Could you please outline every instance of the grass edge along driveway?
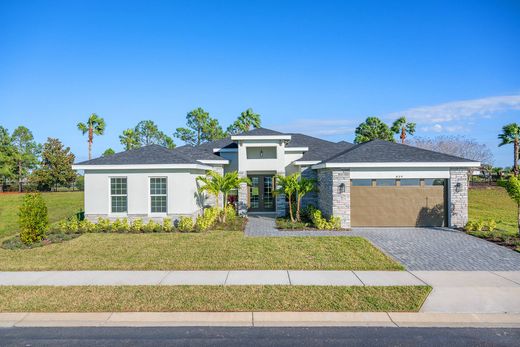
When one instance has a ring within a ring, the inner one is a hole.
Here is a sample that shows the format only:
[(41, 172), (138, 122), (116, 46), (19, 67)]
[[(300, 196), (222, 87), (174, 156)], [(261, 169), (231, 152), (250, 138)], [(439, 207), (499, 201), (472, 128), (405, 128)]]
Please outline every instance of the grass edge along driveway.
[(403, 266), (392, 259), (373, 246), (370, 242), (360, 237), (305, 237), (255, 238), (245, 237), (242, 232), (232, 231), (215, 231), (207, 233), (107, 234), (86, 234), (70, 241), (32, 249), (18, 250), (0, 249), (0, 271), (85, 270), (279, 270), (403, 270)]
[(0, 287), (0, 312), (200, 312), (299, 311), (324, 311), (405, 312), (418, 311), (431, 291), (431, 287), (423, 286), (381, 287), (343, 286), (120, 286), (58, 287), (42, 286), (38, 287), (20, 286)]

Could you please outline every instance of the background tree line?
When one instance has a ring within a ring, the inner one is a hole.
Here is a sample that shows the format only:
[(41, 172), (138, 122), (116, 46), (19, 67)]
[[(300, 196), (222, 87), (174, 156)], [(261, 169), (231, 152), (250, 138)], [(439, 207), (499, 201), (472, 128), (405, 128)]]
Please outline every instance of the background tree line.
[(59, 186), (71, 186), (78, 182), (78, 176), (71, 166), (74, 163), (75, 157), (70, 151), (70, 147), (65, 147), (57, 138), (48, 138), (43, 145), (36, 142), (31, 131), (27, 128), (23, 126), (19, 126), (11, 133), (5, 128), (0, 125), (0, 173), (1, 191), (7, 190), (9, 184), (15, 183), (19, 192), (26, 190), (23, 186), (32, 188), (28, 190), (50, 191), (51, 189), (57, 190)]

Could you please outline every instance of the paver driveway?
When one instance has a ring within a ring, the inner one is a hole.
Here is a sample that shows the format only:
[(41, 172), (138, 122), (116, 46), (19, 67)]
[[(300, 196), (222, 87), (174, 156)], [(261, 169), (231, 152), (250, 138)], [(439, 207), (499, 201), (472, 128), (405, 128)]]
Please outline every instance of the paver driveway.
[(262, 216), (250, 216), (245, 235), (254, 236), (332, 236), (336, 235), (355, 236), (361, 236), (369, 240), (377, 247), (404, 265), (408, 270), (481, 271), (520, 271), (520, 254), (504, 247), (496, 245), (490, 242), (447, 228), (356, 228), (351, 231), (282, 231), (275, 228), (274, 218)]

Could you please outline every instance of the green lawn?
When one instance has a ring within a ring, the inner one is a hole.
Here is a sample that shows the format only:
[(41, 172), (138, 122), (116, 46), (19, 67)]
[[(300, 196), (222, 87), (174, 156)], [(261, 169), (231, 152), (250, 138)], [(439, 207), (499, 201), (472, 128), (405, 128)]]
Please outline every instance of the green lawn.
[(495, 219), (498, 224), (497, 228), (511, 235), (515, 235), (518, 234), (517, 220), (517, 206), (509, 197), (503, 187), (495, 187), (491, 188), (487, 188), (469, 189), (469, 216), (470, 220), (489, 219)]
[[(49, 221), (54, 222), (68, 217), (74, 214), (81, 208), (83, 208), (83, 192), (59, 192), (55, 193), (44, 193), (42, 194), (46, 202), (49, 213)], [(18, 231), (18, 218), (17, 216), (18, 210), (23, 198), (23, 194), (0, 194), (0, 239), (9, 236), (16, 234)]]
[(219, 311), (339, 311), (367, 311), (371, 312), (382, 311), (418, 311), (432, 288), (424, 286), (379, 287), (297, 286), (101, 286), (79, 287), (49, 287), (7, 286), (0, 288), (0, 312), (153, 312), (198, 311), (204, 312)]
[(0, 270), (8, 271), (35, 270), (199, 270), (255, 269), (305, 269), (382, 270), (403, 270), (402, 266), (371, 245), (367, 240), (359, 237), (305, 237), (259, 238), (247, 237), (240, 231), (215, 231), (206, 233), (95, 234), (86, 234), (66, 242), (31, 249), (15, 250), (0, 249)]

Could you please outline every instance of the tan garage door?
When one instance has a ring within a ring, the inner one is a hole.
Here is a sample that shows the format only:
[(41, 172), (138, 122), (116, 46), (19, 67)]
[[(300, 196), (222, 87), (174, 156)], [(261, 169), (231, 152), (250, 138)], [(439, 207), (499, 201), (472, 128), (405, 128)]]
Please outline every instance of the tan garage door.
[(351, 222), (352, 226), (382, 227), (387, 226), (446, 226), (446, 203), (445, 180), (427, 180), (416, 180), (418, 184), (405, 185), (404, 179), (402, 187), (400, 180), (374, 180), (369, 184), (360, 184), (361, 180), (353, 180), (351, 188)]

